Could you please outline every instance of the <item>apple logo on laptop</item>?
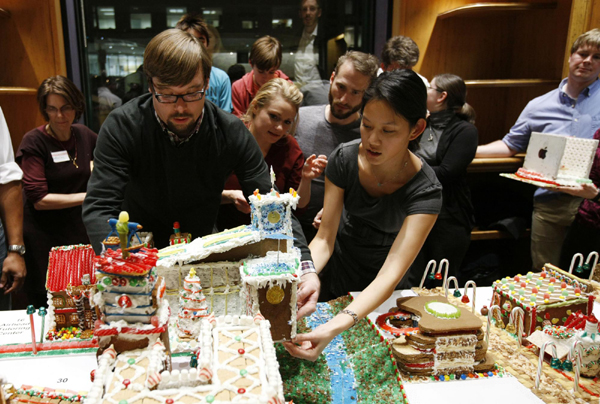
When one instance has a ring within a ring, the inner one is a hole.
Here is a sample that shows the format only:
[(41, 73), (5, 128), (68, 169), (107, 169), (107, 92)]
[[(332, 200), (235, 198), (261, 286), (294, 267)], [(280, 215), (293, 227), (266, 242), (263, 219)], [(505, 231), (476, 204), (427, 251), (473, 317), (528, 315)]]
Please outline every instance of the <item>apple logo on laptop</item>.
[(544, 159), (546, 158), (547, 151), (547, 147), (544, 148), (539, 150), (538, 154), (539, 158)]

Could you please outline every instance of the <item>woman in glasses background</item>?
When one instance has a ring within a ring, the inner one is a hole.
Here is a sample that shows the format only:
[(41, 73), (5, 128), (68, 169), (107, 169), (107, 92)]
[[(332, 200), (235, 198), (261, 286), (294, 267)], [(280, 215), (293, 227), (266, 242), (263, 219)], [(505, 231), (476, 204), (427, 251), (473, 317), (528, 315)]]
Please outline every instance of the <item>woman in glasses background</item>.
[[(247, 111), (241, 118), (257, 141), (267, 165), (273, 168), (276, 177), (275, 184), (280, 192), (288, 192), (290, 187), (297, 190), (300, 197), (298, 208), (306, 207), (310, 199), (310, 182), (322, 173), (327, 163), (327, 157), (323, 155), (317, 157), (313, 154), (305, 161), (303, 154), (294, 136), (298, 121), (298, 111), (302, 102), (303, 96), (296, 86), (288, 81), (281, 78), (275, 78), (264, 84), (251, 102)], [(217, 222), (217, 229), (223, 230), (250, 223), (250, 207), (242, 192), (236, 176), (232, 174), (227, 181), (222, 196), (222, 203)]]
[(25, 258), (27, 273), (24, 290), (26, 295), (27, 302), (20, 301), (14, 302), (19, 306), (32, 303), (36, 308), (47, 305), (45, 285), (49, 251), (54, 246), (90, 243), (82, 219), (81, 206), (85, 196), (87, 183), (91, 173), (94, 148), (98, 135), (83, 125), (74, 123), (80, 118), (85, 109), (84, 96), (70, 79), (62, 76), (53, 76), (43, 81), (38, 90), (37, 98), (40, 110), (47, 123), (26, 133), (17, 151), (16, 160), (23, 172), (24, 212), (24, 222), (23, 227), (26, 250)]
[(463, 79), (453, 74), (440, 74), (433, 79), (427, 91), (427, 107), (430, 112), (425, 130), (420, 139), (415, 153), (431, 166), (443, 188), (443, 205), (439, 216), (425, 243), (403, 282), (403, 286), (409, 287), (418, 285), (428, 262), (433, 259), (439, 263), (444, 258), (449, 260), (449, 272), (463, 282), (460, 277), (460, 267), (469, 247), (471, 231), (475, 223), (470, 190), (466, 180), (467, 168), (474, 158), (478, 143), (478, 129), (474, 126), (475, 118), (475, 111), (466, 101), (467, 89)]

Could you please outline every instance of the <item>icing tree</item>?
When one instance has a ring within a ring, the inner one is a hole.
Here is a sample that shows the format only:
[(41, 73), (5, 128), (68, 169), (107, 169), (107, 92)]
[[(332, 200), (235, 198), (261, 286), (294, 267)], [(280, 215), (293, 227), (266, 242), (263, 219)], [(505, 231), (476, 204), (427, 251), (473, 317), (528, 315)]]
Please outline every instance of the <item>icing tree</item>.
[(183, 288), (180, 292), (180, 308), (177, 320), (177, 331), (180, 337), (185, 337), (194, 338), (198, 336), (200, 329), (200, 319), (204, 317), (208, 316), (208, 306), (202, 288), (200, 280), (196, 273), (195, 269), (191, 268), (189, 273), (184, 280)]

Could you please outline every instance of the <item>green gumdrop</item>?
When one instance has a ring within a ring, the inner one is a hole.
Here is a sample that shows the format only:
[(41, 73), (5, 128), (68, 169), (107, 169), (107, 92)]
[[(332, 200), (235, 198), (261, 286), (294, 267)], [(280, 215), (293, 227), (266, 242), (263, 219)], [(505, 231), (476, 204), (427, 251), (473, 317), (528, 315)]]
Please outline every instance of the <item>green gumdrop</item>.
[(108, 277), (104, 277), (102, 280), (102, 282), (106, 285), (110, 285), (112, 282), (110, 278)]
[(551, 367), (555, 369), (560, 369), (562, 368), (562, 364), (559, 358), (553, 358), (550, 363)]

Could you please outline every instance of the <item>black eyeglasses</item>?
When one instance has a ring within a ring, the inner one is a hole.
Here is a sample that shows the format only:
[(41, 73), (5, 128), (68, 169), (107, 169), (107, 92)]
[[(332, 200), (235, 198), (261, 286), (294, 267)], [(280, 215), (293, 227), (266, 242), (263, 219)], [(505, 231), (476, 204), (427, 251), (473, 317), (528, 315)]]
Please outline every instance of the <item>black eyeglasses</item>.
[(184, 102), (193, 102), (198, 101), (202, 99), (204, 95), (206, 90), (204, 89), (196, 92), (179, 95), (172, 95), (160, 94), (156, 93), (153, 83), (151, 81), (151, 85), (154, 92), (154, 96), (158, 102), (163, 103), (176, 103), (180, 97)]
[(430, 85), (429, 84), (428, 89), (432, 89), (438, 92), (443, 93), (445, 90), (440, 89), (433, 87)]

